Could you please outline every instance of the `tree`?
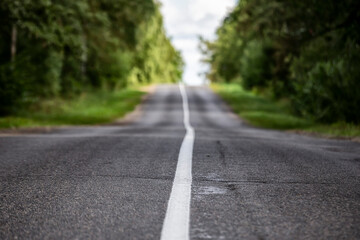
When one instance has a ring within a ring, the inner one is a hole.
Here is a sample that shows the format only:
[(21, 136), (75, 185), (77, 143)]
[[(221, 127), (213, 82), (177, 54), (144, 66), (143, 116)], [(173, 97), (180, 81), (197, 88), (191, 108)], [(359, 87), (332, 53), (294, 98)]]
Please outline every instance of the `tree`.
[(358, 69), (360, 52), (360, 32), (360, 14), (358, 10), (360, 6), (360, 2), (355, 0), (335, 1), (320, 1), (312, 0), (296, 1), (274, 0), (245, 0), (239, 2), (235, 8), (226, 18), (217, 31), (217, 39), (212, 42), (203, 41), (207, 58), (206, 61), (210, 63), (211, 69), (208, 75), (214, 81), (239, 82), (248, 88), (258, 87), (271, 89), (275, 97), (290, 98), (294, 111), (299, 114), (314, 118), (318, 120), (331, 122), (339, 120), (360, 123), (360, 115), (351, 110), (356, 105), (360, 104), (359, 92), (360, 86)]
[(0, 82), (1, 86), (0, 95), (1, 104), (0, 109), (0, 114), (7, 114), (21, 107), (39, 101), (43, 98), (56, 97), (75, 95), (90, 89), (101, 89), (112, 90), (124, 87), (131, 83), (172, 82), (179, 80), (182, 70), (182, 62), (179, 52), (174, 49), (163, 28), (162, 18), (159, 10), (160, 4), (151, 0), (137, 0), (131, 1), (117, 0), (4, 0), (0, 4), (0, 17), (2, 24), (0, 28)]

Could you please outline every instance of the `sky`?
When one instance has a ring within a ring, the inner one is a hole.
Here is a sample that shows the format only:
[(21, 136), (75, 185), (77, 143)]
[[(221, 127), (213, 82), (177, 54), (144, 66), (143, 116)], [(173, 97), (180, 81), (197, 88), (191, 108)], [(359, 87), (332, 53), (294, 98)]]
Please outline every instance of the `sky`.
[(207, 39), (214, 39), (216, 29), (229, 11), (235, 6), (236, 0), (161, 0), (162, 6), (161, 11), (164, 17), (164, 23), (167, 34), (171, 37), (173, 45), (181, 52), (186, 65), (184, 71), (183, 79), (187, 84), (194, 85), (204, 84), (205, 78), (199, 74), (206, 70), (206, 66), (200, 62), (201, 54), (198, 48), (199, 41), (197, 36), (201, 35)]

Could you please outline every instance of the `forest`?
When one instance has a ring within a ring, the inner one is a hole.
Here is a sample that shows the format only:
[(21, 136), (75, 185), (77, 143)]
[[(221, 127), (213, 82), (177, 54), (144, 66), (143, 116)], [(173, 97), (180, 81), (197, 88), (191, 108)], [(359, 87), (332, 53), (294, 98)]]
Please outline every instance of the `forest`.
[(227, 16), (217, 30), (216, 39), (212, 41), (201, 39), (200, 47), (204, 55), (204, 61), (210, 65), (210, 70), (205, 74), (214, 83), (228, 83), (237, 84), (248, 90), (270, 96), (274, 99), (289, 101), (293, 114), (323, 123), (343, 122), (356, 124), (360, 124), (360, 1), (356, 0), (337, 1), (333, 0), (326, 1), (308, 0), (297, 1), (275, 0), (241, 0)]
[(179, 80), (182, 74), (183, 62), (179, 52), (172, 45), (164, 30), (162, 17), (159, 10), (161, 4), (152, 0), (60, 0), (1, 0), (0, 5), (0, 103), (0, 116), (8, 115), (47, 99), (56, 98), (69, 98), (80, 95), (85, 92), (98, 90), (111, 92), (133, 85), (160, 82), (175, 82)]

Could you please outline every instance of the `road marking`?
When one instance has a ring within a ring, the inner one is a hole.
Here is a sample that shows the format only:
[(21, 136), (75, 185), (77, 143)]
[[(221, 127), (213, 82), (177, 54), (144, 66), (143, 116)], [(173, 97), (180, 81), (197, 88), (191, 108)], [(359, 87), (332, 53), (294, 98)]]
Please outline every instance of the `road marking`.
[(179, 84), (179, 86), (183, 102), (183, 112), (184, 116), (183, 120), (186, 130), (186, 134), (183, 140), (178, 157), (178, 161), (173, 184), (170, 196), (168, 203), (167, 210), (161, 234), (161, 240), (189, 240), (190, 214), (191, 188), (192, 180), (192, 157), (195, 134), (194, 130), (190, 124), (188, 101), (185, 88), (183, 84)]

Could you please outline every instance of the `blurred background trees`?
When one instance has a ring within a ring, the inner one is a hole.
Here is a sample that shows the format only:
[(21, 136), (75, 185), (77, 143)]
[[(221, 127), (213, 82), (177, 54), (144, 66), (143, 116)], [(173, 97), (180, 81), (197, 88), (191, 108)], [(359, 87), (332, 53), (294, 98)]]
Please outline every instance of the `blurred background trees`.
[(210, 69), (207, 73), (207, 77), (213, 82), (238, 83), (245, 88), (270, 93), (275, 98), (285, 98), (289, 100), (295, 113), (323, 122), (345, 121), (360, 124), (360, 1), (354, 0), (334, 1), (298, 0), (294, 1), (278, 0), (241, 0), (233, 10), (225, 19), (217, 31), (217, 38), (214, 42), (201, 39), (201, 48), (205, 55), (204, 61), (210, 64)]
[(0, 103), (0, 115), (6, 115), (21, 107), (45, 98), (71, 96), (90, 90), (99, 89), (110, 91), (125, 87), (130, 84), (143, 84), (155, 82), (176, 82), (181, 78), (183, 63), (179, 52), (175, 50), (165, 32), (163, 26), (162, 17), (159, 11), (160, 4), (151, 0), (75, 0), (1, 0), (0, 5)]

